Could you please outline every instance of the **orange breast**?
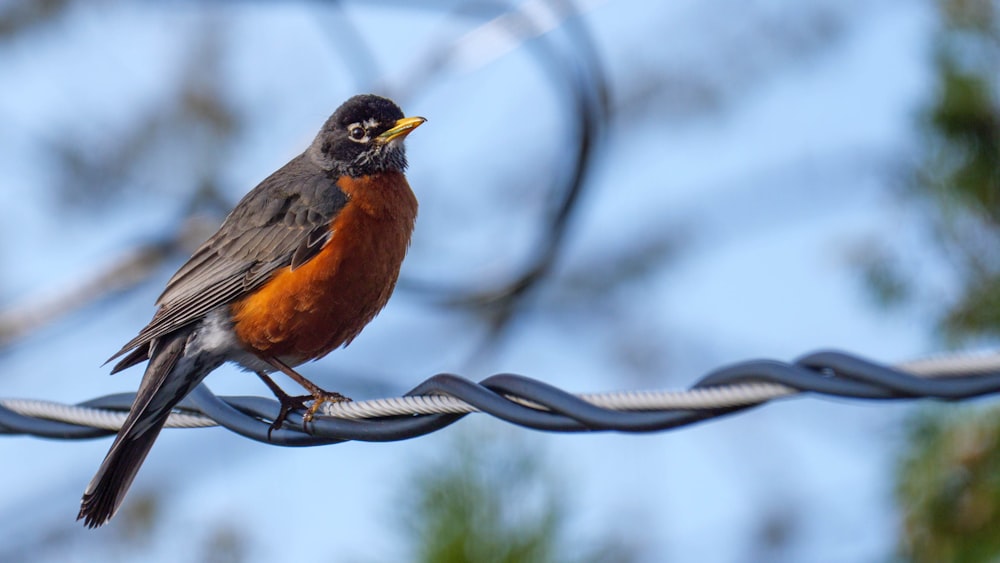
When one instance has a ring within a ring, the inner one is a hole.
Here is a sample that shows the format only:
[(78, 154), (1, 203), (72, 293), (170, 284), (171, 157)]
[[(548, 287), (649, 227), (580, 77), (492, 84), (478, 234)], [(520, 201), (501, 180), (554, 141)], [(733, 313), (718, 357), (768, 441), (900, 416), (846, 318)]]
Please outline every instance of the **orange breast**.
[(350, 199), (331, 224), (332, 237), (317, 255), (296, 269), (286, 268), (279, 270), (259, 291), (233, 304), (231, 310), (235, 333), (247, 348), (261, 356), (277, 357), (293, 365), (321, 357), (338, 347), (350, 343), (385, 305), (393, 291), (415, 222), (417, 202), (403, 175), (398, 173), (384, 173), (374, 176), (340, 180), (339, 185)]

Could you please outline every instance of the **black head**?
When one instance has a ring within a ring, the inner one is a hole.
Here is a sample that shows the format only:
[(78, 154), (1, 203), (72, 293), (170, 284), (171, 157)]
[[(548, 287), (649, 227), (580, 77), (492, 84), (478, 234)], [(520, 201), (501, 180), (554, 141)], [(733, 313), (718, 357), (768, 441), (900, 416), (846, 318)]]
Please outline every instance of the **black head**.
[(398, 106), (389, 99), (369, 94), (354, 96), (341, 105), (327, 121), (307, 151), (307, 155), (319, 166), (338, 175), (363, 176), (385, 171), (403, 171), (407, 165), (402, 139), (426, 120), (420, 117), (406, 118)]

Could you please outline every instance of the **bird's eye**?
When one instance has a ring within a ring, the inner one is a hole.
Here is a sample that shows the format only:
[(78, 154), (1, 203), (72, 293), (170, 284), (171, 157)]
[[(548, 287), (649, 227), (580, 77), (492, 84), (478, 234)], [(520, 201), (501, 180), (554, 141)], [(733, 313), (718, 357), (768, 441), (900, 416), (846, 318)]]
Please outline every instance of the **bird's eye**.
[(349, 129), (349, 136), (352, 140), (359, 141), (364, 140), (366, 136), (366, 132), (364, 128), (360, 126), (354, 126)]

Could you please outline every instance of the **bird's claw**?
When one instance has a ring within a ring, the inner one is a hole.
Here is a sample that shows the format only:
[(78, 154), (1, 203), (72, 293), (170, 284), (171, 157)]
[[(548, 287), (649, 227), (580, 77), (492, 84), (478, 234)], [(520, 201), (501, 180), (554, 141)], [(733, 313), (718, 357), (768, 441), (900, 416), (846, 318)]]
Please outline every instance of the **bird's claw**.
[(307, 431), (306, 427), (307, 423), (311, 422), (316, 414), (324, 403), (334, 403), (349, 402), (353, 400), (337, 392), (330, 392), (321, 390), (312, 396), (313, 402), (303, 416), (303, 431)]
[(267, 436), (270, 442), (272, 432), (281, 427), (289, 414), (293, 411), (306, 408), (306, 402), (313, 399), (313, 395), (290, 396), (282, 392), (278, 397), (280, 408), (279, 412), (270, 426), (269, 425)]

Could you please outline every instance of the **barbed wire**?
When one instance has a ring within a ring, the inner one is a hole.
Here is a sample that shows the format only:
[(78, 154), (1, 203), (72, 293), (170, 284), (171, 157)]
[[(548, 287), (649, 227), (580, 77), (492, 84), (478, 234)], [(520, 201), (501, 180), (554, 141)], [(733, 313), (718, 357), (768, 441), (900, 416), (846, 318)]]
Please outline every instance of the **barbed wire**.
[[(540, 381), (515, 374), (497, 374), (477, 383), (457, 375), (441, 374), (429, 378), (402, 397), (322, 405), (319, 416), (304, 426), (301, 411), (289, 416), (284, 426), (268, 436), (268, 427), (280, 409), (276, 400), (259, 397), (215, 395), (202, 383), (171, 416), (166, 426), (177, 428), (221, 426), (245, 437), (270, 444), (289, 446), (313, 446), (349, 441), (397, 441), (432, 433), (473, 412), (485, 413), (508, 422), (533, 429), (560, 432), (610, 431), (647, 432), (666, 430), (742, 411), (778, 399), (802, 393), (870, 400), (926, 399), (957, 400), (1000, 393), (1000, 351), (973, 355), (945, 356), (888, 366), (841, 351), (818, 351), (789, 363), (773, 360), (750, 360), (719, 368), (701, 378), (687, 391), (632, 391), (574, 395)], [(113, 434), (122, 425), (134, 395), (122, 392), (73, 405), (34, 399), (0, 399), (0, 434), (65, 439), (85, 439)]]

